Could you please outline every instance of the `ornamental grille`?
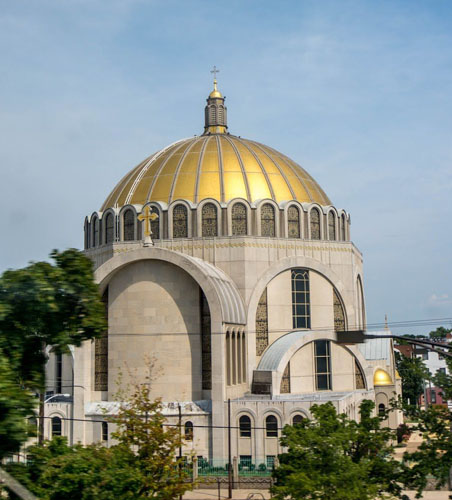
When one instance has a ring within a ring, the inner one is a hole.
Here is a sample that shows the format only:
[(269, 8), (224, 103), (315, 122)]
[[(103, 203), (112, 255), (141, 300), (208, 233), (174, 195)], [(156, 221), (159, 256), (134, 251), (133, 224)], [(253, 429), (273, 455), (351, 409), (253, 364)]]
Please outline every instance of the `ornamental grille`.
[(311, 329), (310, 306), (309, 271), (304, 269), (292, 269), (291, 273), (292, 295), (292, 308), (293, 328), (296, 329), (300, 328), (305, 329)]
[(113, 241), (114, 233), (114, 228), (113, 224), (114, 224), (113, 220), (113, 216), (110, 212), (106, 218), (105, 239), (106, 244), (114, 242)]
[(236, 203), (232, 208), (232, 235), (237, 236), (243, 235), (247, 235), (247, 217), (246, 208), (244, 204), (240, 203)]
[(290, 362), (288, 362), (284, 371), (281, 382), (280, 391), (281, 394), (289, 393), (291, 392), (290, 381)]
[(135, 227), (134, 229), (135, 219), (134, 214), (132, 210), (126, 210), (123, 217), (124, 227), (124, 241), (132, 241), (136, 238), (134, 238)]
[(210, 390), (212, 387), (211, 378), (212, 380), (211, 367), (211, 319), (209, 306), (206, 298), (202, 290), (200, 289), (201, 324), (201, 333), (202, 355), (202, 390)]
[(273, 206), (269, 204), (264, 204), (261, 209), (261, 236), (275, 237), (275, 211)]
[(333, 241), (336, 240), (336, 229), (335, 218), (334, 213), (330, 211), (328, 214), (328, 239)]
[(108, 287), (102, 298), (105, 310), (105, 315), (107, 319), (107, 330), (103, 332), (102, 336), (96, 339), (95, 340), (95, 374), (94, 389), (97, 391), (108, 391)]
[(365, 386), (364, 377), (360, 367), (356, 360), (355, 361), (355, 381), (356, 389), (365, 389)]
[(320, 214), (318, 210), (319, 209), (313, 208), (310, 213), (310, 219), (311, 235), (311, 239), (316, 240), (320, 240)]
[(156, 208), (152, 207), (151, 211), (152, 213), (157, 215), (158, 217), (157, 219), (153, 220), (150, 221), (151, 237), (153, 239), (160, 239), (160, 216), (159, 212)]
[(173, 215), (173, 238), (184, 238), (188, 237), (188, 220), (187, 209), (185, 205), (181, 205), (174, 206)]
[(290, 206), (288, 210), (288, 234), (289, 238), (300, 238), (300, 220), (299, 212), (298, 208), (294, 206)]
[(257, 308), (256, 315), (256, 355), (260, 357), (268, 345), (268, 320), (267, 297), (267, 289), (265, 289), (262, 294), (259, 301)]
[(217, 211), (216, 206), (212, 203), (206, 203), (202, 208), (202, 237), (214, 237), (218, 236)]
[(334, 328), (336, 332), (345, 331), (345, 315), (342, 303), (336, 290), (333, 287), (333, 298), (334, 320)]

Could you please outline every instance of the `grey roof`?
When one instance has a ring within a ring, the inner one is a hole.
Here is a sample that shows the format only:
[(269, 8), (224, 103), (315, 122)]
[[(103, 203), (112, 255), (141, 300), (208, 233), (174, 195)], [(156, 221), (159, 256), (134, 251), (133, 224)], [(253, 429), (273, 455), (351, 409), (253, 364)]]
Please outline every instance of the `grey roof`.
[(309, 330), (305, 331), (294, 331), (286, 334), (279, 338), (274, 342), (268, 348), (264, 353), (256, 370), (269, 371), (273, 371), (277, 369), (284, 355), (293, 344), (307, 334), (313, 333)]
[[(367, 340), (362, 344), (357, 344), (360, 351), (367, 360), (383, 360), (390, 361), (391, 343), (391, 339), (385, 338), (380, 339), (371, 339)], [(389, 335), (392, 333), (386, 329), (385, 331), (369, 332), (373, 335)]]

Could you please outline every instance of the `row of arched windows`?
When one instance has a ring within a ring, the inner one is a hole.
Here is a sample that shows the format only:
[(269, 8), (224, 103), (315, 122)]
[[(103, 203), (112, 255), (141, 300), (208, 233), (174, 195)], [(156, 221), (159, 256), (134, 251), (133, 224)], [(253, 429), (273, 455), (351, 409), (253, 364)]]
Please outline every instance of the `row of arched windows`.
[[(135, 211), (129, 208), (123, 211), (122, 215), (117, 221), (118, 225), (115, 229), (115, 216), (112, 212), (108, 212), (102, 222), (97, 216), (93, 217), (90, 224), (85, 223), (85, 244), (86, 248), (96, 247), (102, 244), (109, 244), (115, 241), (134, 241), (142, 238), (142, 224), (150, 224), (151, 238), (160, 240), (161, 234), (162, 213), (155, 207), (151, 207), (152, 212), (157, 216), (152, 220), (137, 221)], [(338, 216), (334, 210), (330, 210), (326, 217), (325, 223), (327, 227), (323, 230), (323, 213), (315, 206), (310, 209), (308, 216), (308, 227), (305, 232), (308, 239), (315, 240), (327, 239), (333, 241), (345, 241), (347, 237), (347, 220), (345, 214)], [(198, 236), (207, 237), (216, 237), (220, 235), (219, 210), (216, 204), (209, 202), (202, 205)], [(186, 205), (181, 203), (174, 206), (170, 214), (172, 230), (168, 231), (173, 238), (189, 238), (193, 233), (189, 219), (189, 211)], [(267, 237), (278, 237), (277, 213), (275, 207), (269, 203), (264, 203), (260, 208), (260, 218), (257, 222), (258, 229), (255, 235)], [(245, 236), (251, 234), (247, 206), (241, 202), (235, 202), (231, 209), (230, 232), (231, 236)], [(302, 220), (300, 208), (296, 205), (290, 205), (287, 211), (287, 237), (292, 238), (302, 238)]]
[[(239, 419), (238, 425), (239, 429), (239, 433), (240, 437), (245, 438), (252, 438), (252, 427), (251, 418), (247, 415), (242, 415)], [(264, 424), (265, 432), (266, 437), (278, 437), (278, 418), (274, 415), (268, 415), (265, 420)], [(291, 425), (300, 425), (305, 417), (300, 414), (295, 414), (290, 421)]]
[(228, 386), (246, 383), (246, 349), (245, 332), (228, 332), (226, 334), (226, 377)]

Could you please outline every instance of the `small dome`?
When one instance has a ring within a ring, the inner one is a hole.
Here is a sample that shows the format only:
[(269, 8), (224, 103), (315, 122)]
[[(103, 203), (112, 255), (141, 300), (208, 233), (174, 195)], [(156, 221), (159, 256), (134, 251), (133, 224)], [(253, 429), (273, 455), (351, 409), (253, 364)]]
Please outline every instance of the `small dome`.
[(215, 78), (214, 83), (214, 88), (209, 95), (209, 98), (218, 98), (222, 99), (223, 97), (220, 91), (218, 90), (217, 85), (217, 81)]
[(374, 386), (382, 386), (393, 385), (393, 382), (390, 376), (385, 370), (381, 369), (377, 369), (374, 375)]

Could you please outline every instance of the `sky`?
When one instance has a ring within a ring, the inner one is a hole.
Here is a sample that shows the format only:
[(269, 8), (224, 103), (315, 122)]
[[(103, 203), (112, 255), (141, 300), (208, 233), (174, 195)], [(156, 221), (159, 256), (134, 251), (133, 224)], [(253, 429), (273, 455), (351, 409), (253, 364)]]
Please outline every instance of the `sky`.
[[(337, 208), (344, 208), (352, 215), (351, 237), (364, 256), (364, 281), (368, 323), (382, 324), (386, 313), (395, 333), (426, 333), (440, 324), (451, 328), (452, 308), (452, 1), (347, 1), (231, 0), (227, 2), (186, 0), (0, 0), (0, 48), (2, 71), (0, 82), (0, 210), (0, 271), (25, 266), (29, 261), (44, 260), (53, 248), (83, 247), (83, 218), (98, 208), (121, 177), (141, 160), (170, 143), (202, 132), (205, 100), (212, 87), (211, 67), (218, 66), (219, 89), (227, 96), (229, 132), (267, 144), (297, 161), (319, 182)], [(397, 328), (395, 323), (425, 320), (426, 325)]]

